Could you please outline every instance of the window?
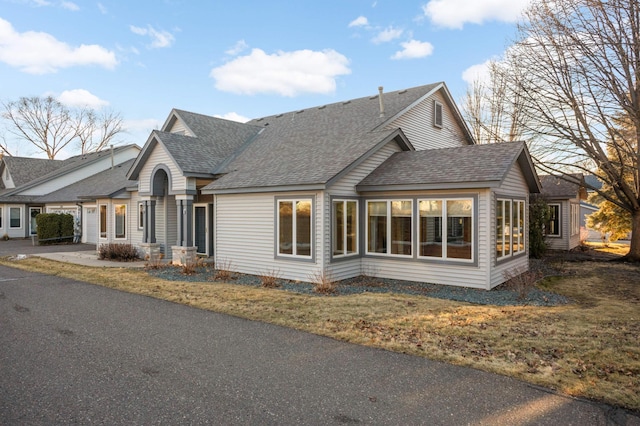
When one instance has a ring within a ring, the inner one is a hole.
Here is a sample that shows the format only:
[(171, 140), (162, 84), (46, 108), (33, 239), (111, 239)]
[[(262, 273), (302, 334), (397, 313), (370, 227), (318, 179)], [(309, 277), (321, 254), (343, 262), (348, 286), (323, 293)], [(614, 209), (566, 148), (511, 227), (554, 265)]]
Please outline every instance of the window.
[(412, 208), (413, 204), (412, 200), (392, 200), (387, 201), (369, 201), (367, 208), (367, 252), (371, 253), (412, 256)]
[(138, 203), (138, 229), (144, 229), (145, 205), (143, 202), (139, 202), (141, 203)]
[(434, 101), (434, 126), (440, 128), (444, 127), (443, 126), (443, 107), (441, 103), (437, 101)]
[(525, 248), (525, 236), (524, 232), (525, 216), (525, 200), (498, 199), (496, 205), (496, 256), (498, 259), (524, 252)]
[(126, 204), (114, 205), (115, 233), (115, 239), (126, 239)]
[(334, 200), (332, 204), (333, 212), (333, 256), (337, 257), (355, 254), (358, 254), (358, 202), (354, 200)]
[(431, 258), (473, 260), (473, 218), (472, 214), (473, 208), (473, 199), (433, 199), (433, 200), (419, 200), (419, 257), (427, 257)]
[(571, 235), (575, 235), (580, 233), (580, 208), (579, 204), (575, 203), (571, 203)]
[(291, 200), (278, 200), (277, 231), (278, 240), (277, 251), (277, 255), (305, 257), (311, 258), (312, 248), (312, 203), (311, 199), (293, 199)]
[(560, 204), (549, 204), (550, 215), (550, 219), (545, 228), (545, 234), (548, 236), (552, 236), (557, 237), (561, 236), (560, 213)]
[(107, 206), (105, 205), (100, 205), (99, 208), (99, 217), (100, 231), (100, 235), (99, 233), (100, 238), (107, 238)]
[(1, 207), (0, 208), (0, 228), (4, 227), (3, 226), (3, 213), (2, 215), (3, 211)]
[(9, 224), (10, 228), (21, 228), (21, 208), (17, 207), (10, 207), (9, 210), (10, 216), (10, 220)]

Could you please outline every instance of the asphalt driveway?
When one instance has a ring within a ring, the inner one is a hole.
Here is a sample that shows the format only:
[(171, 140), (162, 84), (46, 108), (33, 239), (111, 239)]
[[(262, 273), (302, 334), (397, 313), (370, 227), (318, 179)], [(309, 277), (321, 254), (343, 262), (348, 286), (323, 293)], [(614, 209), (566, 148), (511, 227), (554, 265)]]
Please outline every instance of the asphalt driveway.
[(56, 277), (30, 273), (0, 266), (0, 424), (310, 424), (447, 424), (542, 424), (555, 425), (640, 424), (640, 418), (604, 405), (563, 397), (509, 378), (414, 357), (349, 344), (285, 328), (249, 321)]
[(71, 252), (96, 250), (96, 244), (70, 244), (48, 245), (42, 245), (34, 244), (30, 238), (28, 239), (12, 239), (5, 241), (0, 239), (0, 257), (14, 255), (25, 254), (55, 253), (60, 252)]

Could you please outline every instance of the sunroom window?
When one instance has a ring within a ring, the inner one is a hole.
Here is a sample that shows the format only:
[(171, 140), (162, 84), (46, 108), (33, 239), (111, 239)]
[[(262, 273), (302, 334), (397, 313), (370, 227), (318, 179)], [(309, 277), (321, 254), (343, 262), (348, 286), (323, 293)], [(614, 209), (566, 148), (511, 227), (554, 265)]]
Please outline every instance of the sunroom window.
[(384, 254), (410, 256), (412, 255), (412, 208), (413, 202), (410, 200), (390, 200), (386, 201), (369, 201), (367, 207), (367, 252)]
[(473, 259), (473, 199), (432, 199), (419, 201), (419, 257), (471, 260)]
[(289, 200), (278, 200), (278, 212), (277, 231), (278, 239), (277, 255), (307, 257), (311, 257), (312, 249), (312, 203), (310, 199), (293, 199)]
[(358, 254), (358, 202), (354, 200), (334, 200), (332, 204), (333, 208), (332, 218), (333, 216), (333, 232), (332, 236), (333, 246), (333, 256), (337, 257), (355, 254)]
[(525, 200), (498, 199), (496, 203), (496, 256), (498, 259), (524, 252), (525, 248), (525, 235), (524, 231), (525, 219)]

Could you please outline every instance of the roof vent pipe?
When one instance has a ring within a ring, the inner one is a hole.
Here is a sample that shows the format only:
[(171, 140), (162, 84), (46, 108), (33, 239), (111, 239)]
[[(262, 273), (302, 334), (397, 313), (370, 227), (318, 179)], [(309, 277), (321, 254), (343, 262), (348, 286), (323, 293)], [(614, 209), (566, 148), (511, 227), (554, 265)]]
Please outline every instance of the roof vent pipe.
[(115, 168), (114, 167), (114, 145), (112, 144), (110, 145), (111, 155), (111, 169)]
[(380, 118), (383, 118), (385, 115), (383, 100), (383, 96), (382, 98), (383, 92), (383, 86), (379, 86), (378, 88), (379, 92), (379, 96)]

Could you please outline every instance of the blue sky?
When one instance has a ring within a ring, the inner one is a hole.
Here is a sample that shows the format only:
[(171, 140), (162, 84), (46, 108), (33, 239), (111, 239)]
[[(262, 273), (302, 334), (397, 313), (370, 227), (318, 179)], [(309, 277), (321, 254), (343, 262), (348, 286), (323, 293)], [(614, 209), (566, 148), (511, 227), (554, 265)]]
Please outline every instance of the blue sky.
[[(144, 144), (150, 131), (161, 126), (172, 107), (238, 120), (258, 117), (375, 94), (379, 85), (390, 91), (444, 80), (457, 100), (465, 93), (468, 78), (488, 60), (500, 56), (514, 36), (516, 19), (529, 0), (413, 0), (235, 1), (137, 0), (133, 1), (31, 0), (0, 0), (0, 100), (7, 102), (23, 96), (53, 95), (68, 105), (84, 104), (97, 108), (109, 108), (123, 115), (128, 132), (120, 136), (121, 142)], [(19, 147), (17, 154), (25, 156), (34, 154), (28, 147)]]

